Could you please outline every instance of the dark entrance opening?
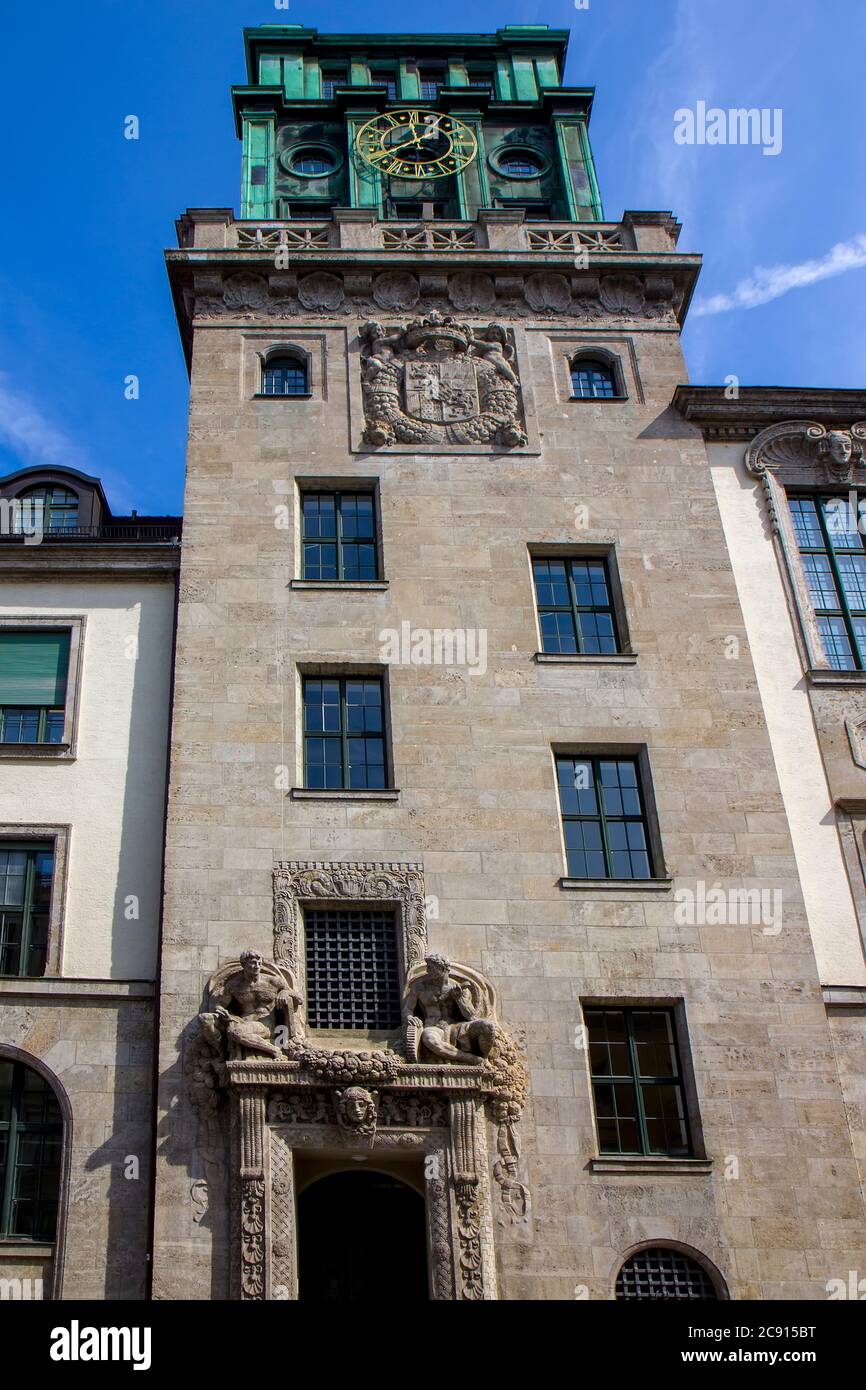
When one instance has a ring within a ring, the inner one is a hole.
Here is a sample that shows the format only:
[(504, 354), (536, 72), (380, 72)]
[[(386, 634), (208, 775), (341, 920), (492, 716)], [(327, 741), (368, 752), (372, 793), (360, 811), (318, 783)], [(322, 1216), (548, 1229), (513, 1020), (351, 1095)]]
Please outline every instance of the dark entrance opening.
[(428, 1299), (425, 1205), (423, 1197), (409, 1185), (389, 1175), (372, 1171), (338, 1172), (316, 1180), (298, 1196), (299, 1301), (361, 1301), (381, 1298), (383, 1287), (388, 1289), (388, 1300), (413, 1301)]

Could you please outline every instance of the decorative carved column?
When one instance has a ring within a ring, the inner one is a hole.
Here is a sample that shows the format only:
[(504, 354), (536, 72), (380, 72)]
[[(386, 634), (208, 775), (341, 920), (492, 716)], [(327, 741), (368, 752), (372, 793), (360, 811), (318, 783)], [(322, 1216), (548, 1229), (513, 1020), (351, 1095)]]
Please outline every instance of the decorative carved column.
[(237, 1103), (238, 1131), (240, 1150), (240, 1291), (243, 1300), (263, 1300), (265, 1296), (266, 1181), (264, 1155), (266, 1090), (262, 1087), (252, 1087), (241, 1091)]

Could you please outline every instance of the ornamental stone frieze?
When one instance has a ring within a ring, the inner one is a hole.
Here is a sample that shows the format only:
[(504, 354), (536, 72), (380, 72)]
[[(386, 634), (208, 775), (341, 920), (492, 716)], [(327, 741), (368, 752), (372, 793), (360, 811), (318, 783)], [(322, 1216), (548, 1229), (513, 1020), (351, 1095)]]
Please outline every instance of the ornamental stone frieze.
[[(423, 1165), (433, 1298), (474, 1300), (496, 1298), (493, 1192), (499, 1189), (499, 1224), (529, 1223), (529, 1192), (519, 1175), (518, 1123), (526, 1101), (527, 1081), (522, 1044), (499, 1019), (495, 987), (480, 972), (433, 953), (416, 962), (406, 973), (401, 1028), (388, 1046), (324, 1046), (305, 1035), (302, 998), (293, 969), (249, 950), (211, 976), (187, 1059), (189, 1090), (209, 1144), (214, 1144), (214, 1126), (221, 1123), (233, 1233), (233, 1296), (247, 1300), (297, 1297), (294, 1154), (338, 1151), (370, 1157), (401, 1154)], [(368, 900), (404, 901), (409, 914), (424, 885), (418, 866), (367, 865), (338, 865), (343, 899), (368, 891)], [(322, 866), (296, 866), (279, 868), (282, 896), (319, 897), (335, 891)], [(207, 1184), (199, 1177), (190, 1192), (196, 1221), (207, 1208)]]
[(525, 271), (509, 268), (499, 273), (475, 268), (450, 271), (436, 267), (416, 272), (401, 267), (376, 271), (360, 267), (344, 271), (317, 269), (261, 272), (248, 270), (225, 274), (217, 270), (195, 270), (189, 292), (191, 310), (197, 319), (230, 318), (245, 322), (301, 317), (374, 318), (383, 313), (418, 312), (491, 314), (500, 319), (541, 321), (574, 320), (590, 326), (594, 323), (643, 326), (655, 322), (674, 326), (686, 298), (686, 285), (673, 275), (622, 270), (548, 269)]

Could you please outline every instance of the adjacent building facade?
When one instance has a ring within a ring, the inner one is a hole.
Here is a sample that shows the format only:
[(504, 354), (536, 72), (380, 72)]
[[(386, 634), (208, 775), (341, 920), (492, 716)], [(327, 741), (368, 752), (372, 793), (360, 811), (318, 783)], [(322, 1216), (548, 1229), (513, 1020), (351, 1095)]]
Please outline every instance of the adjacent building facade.
[(4, 1297), (143, 1298), (146, 1286), (151, 1167), (153, 1035), (175, 597), (180, 528), (178, 518), (113, 517), (99, 480), (68, 468), (28, 469), (0, 478), (0, 798), (0, 1045), (0, 1274)]
[(233, 90), (243, 161), (241, 209), (188, 209), (167, 266), (191, 380), (183, 552), (177, 519), (111, 518), (98, 482), (67, 470), (0, 478), (6, 525), (0, 550), (0, 880), (5, 894), (0, 982), (0, 1140), (4, 1141), (1, 1271), (53, 1279), (53, 1296), (256, 1301), (390, 1299), (820, 1299), (864, 1264), (864, 921), (866, 560), (857, 523), (866, 393), (688, 388), (679, 338), (701, 262), (680, 250), (672, 214), (634, 210), (605, 222), (588, 139), (593, 91), (563, 85), (566, 32), (519, 25), (488, 35), (324, 35), (298, 25), (246, 31), (247, 83)]

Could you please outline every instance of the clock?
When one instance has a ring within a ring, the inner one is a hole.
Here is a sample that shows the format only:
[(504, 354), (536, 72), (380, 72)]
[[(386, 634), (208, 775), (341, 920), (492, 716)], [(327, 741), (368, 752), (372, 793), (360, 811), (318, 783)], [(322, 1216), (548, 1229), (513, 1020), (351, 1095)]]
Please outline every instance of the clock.
[(478, 150), (477, 139), (472, 129), (453, 115), (412, 107), (382, 113), (368, 121), (356, 133), (356, 151), (365, 162), (382, 173), (406, 179), (425, 179), (441, 177), (458, 172), (476, 158)]

